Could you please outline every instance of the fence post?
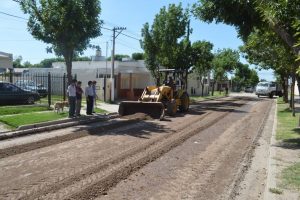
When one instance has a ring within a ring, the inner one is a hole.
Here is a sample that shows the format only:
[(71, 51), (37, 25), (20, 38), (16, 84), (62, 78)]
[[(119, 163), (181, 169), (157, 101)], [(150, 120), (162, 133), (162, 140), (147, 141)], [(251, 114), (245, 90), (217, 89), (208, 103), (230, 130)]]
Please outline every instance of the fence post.
[(51, 103), (51, 75), (49, 71), (48, 74), (48, 103), (50, 109)]
[(13, 83), (13, 69), (9, 69), (9, 79), (10, 83)]
[(63, 77), (63, 100), (66, 101), (66, 75), (64, 72)]

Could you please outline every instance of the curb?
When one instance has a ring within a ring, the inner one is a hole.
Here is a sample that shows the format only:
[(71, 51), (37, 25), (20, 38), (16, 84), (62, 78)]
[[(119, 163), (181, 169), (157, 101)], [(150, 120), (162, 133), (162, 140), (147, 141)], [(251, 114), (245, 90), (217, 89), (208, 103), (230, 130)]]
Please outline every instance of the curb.
[(75, 122), (74, 119), (66, 119), (47, 122), (42, 123), (23, 126), (18, 129), (19, 130), (0, 133), (0, 140), (10, 139), (11, 138), (23, 136), (30, 134), (34, 134), (46, 131), (49, 131), (56, 130), (73, 126), (82, 125), (101, 121), (107, 121), (118, 117), (118, 113), (111, 113), (107, 115), (97, 116), (85, 117), (87, 118), (83, 119), (78, 118)]
[(267, 178), (265, 188), (264, 195), (263, 199), (266, 200), (276, 199), (276, 195), (270, 192), (269, 189), (270, 188), (276, 188), (276, 174), (271, 173), (274, 172), (276, 172), (276, 160), (274, 160), (274, 158), (276, 155), (276, 150), (274, 147), (274, 146), (276, 143), (276, 138), (277, 120), (277, 99), (275, 102), (275, 108), (274, 121), (272, 131), (272, 135), (270, 139), (269, 156), (268, 160), (267, 173)]

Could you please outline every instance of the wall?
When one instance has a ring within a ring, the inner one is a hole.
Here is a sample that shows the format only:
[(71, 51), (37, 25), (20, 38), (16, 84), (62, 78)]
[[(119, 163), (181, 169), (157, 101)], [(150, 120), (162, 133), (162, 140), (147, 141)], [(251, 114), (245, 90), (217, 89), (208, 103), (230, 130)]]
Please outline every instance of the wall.
[[(201, 96), (202, 94), (202, 88), (201, 84), (199, 80), (199, 76), (198, 76), (194, 73), (190, 74), (189, 73), (188, 82), (188, 87), (187, 91), (190, 96)], [(204, 88), (203, 93), (204, 96), (207, 96), (209, 91), (209, 86), (208, 84), (204, 84)]]

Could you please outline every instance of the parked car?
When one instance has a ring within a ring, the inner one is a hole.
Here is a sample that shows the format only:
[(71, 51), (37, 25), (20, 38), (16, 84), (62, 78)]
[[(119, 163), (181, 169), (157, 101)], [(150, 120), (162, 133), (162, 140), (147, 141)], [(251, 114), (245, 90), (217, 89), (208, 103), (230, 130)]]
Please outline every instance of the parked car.
[(280, 85), (275, 82), (259, 82), (256, 88), (256, 94), (258, 97), (263, 96), (270, 96), (268, 97), (273, 98), (273, 96), (277, 96), (282, 97), (283, 94), (281, 89)]
[(245, 92), (249, 93), (253, 93), (254, 91), (253, 87), (248, 86), (246, 87), (245, 88)]
[(36, 101), (40, 99), (40, 95), (38, 93), (34, 92), (27, 91), (20, 88), (13, 84), (6, 82), (0, 82), (0, 104), (5, 104), (5, 105), (9, 104), (24, 103), (28, 104), (32, 104)]
[(33, 92), (37, 92), (42, 98), (47, 96), (48, 93), (46, 88), (41, 84), (37, 84), (35, 81), (29, 80), (18, 80), (15, 82), (15, 86), (16, 85), (21, 88), (25, 90)]

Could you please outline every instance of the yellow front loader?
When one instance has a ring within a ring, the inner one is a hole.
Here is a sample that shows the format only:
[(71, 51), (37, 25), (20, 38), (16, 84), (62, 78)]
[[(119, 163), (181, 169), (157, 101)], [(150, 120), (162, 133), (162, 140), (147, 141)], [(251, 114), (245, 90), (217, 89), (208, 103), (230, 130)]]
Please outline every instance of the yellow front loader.
[(189, 107), (189, 97), (187, 93), (181, 85), (174, 84), (174, 86), (163, 85), (158, 87), (156, 86), (147, 86), (144, 90), (141, 96), (138, 101), (124, 101), (120, 103), (119, 108), (119, 116), (129, 115), (137, 113), (144, 113), (156, 119), (162, 119), (166, 113), (171, 116), (175, 115), (178, 109), (182, 112), (188, 111)]

